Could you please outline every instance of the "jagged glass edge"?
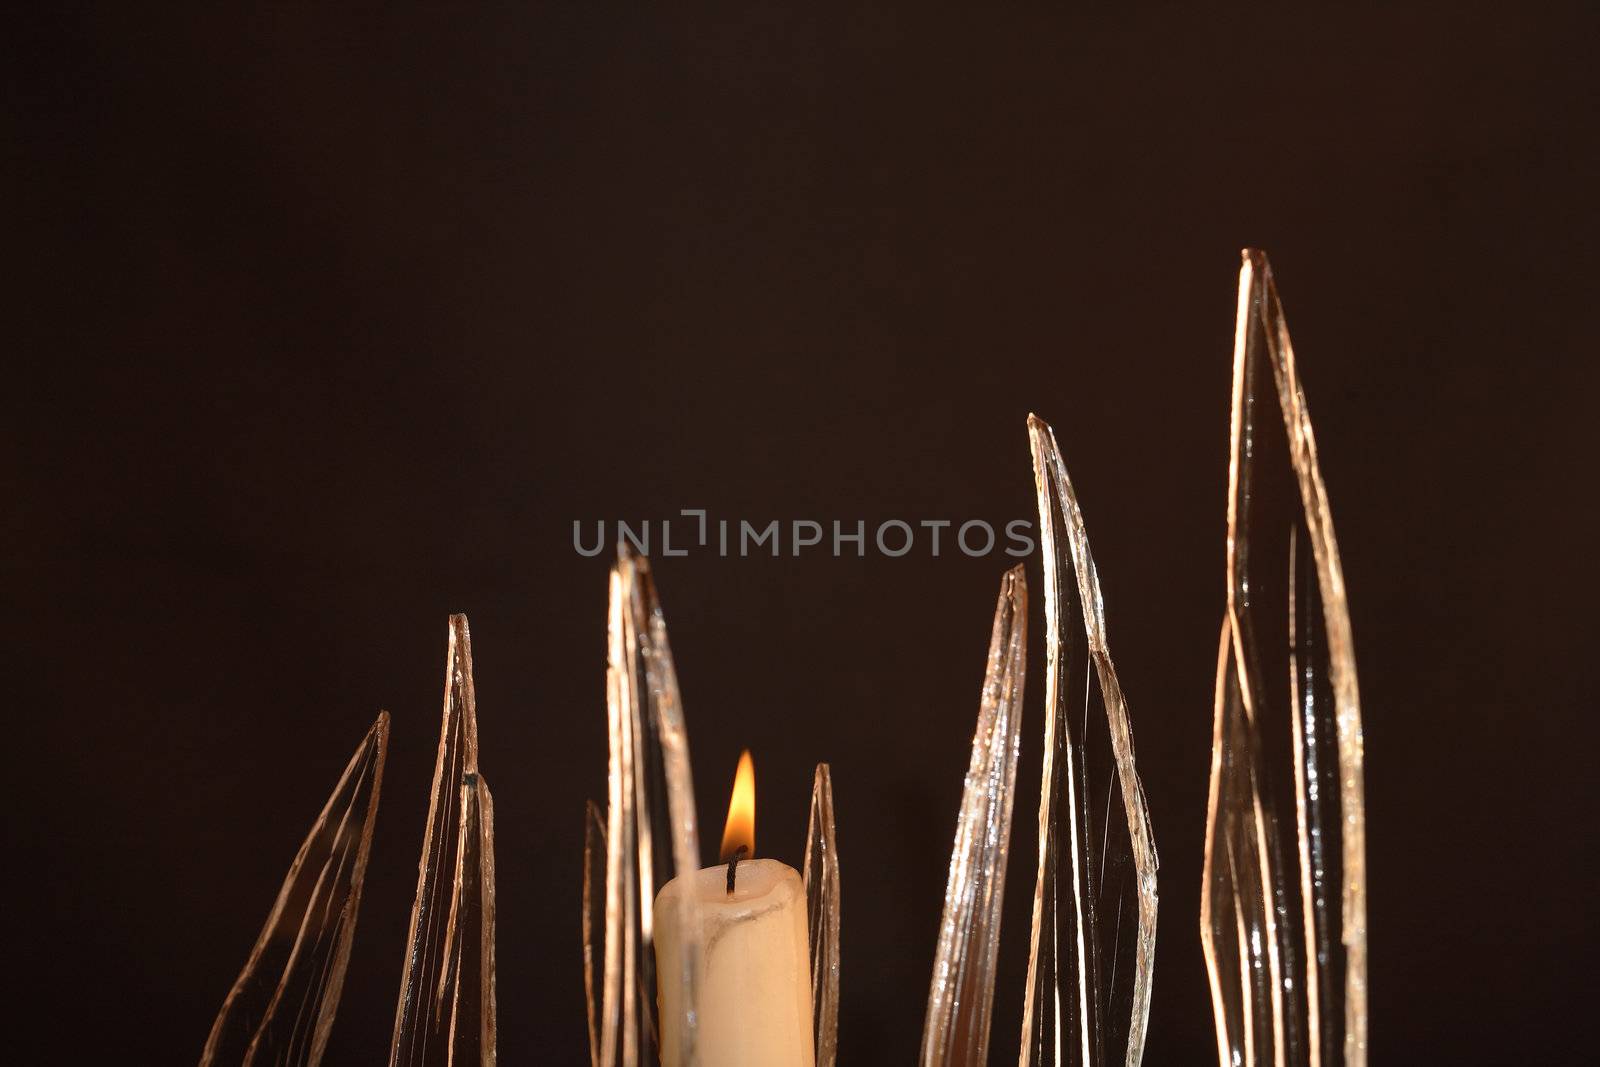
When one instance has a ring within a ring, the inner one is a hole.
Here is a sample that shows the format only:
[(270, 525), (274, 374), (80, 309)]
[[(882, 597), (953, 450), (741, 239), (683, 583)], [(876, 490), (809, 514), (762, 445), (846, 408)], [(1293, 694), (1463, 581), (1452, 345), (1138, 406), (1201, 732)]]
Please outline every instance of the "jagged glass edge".
[(836, 1061), (840, 970), (840, 872), (836, 845), (831, 770), (827, 763), (819, 763), (815, 769), (802, 877), (807, 899), (816, 1067), (833, 1067)]
[[(321, 1061), (337, 1010), (357, 923), (364, 879), (381, 792), (389, 728), (389, 714), (381, 712), (353, 754), (298, 851), (249, 956), (217, 1014), (200, 1058), (200, 1067), (237, 1062), (252, 1063), (259, 1057), (290, 1067), (313, 1067)], [(275, 979), (271, 949), (289, 939), (289, 930), (294, 931), (289, 950)], [(286, 1034), (278, 1030), (289, 1010), (294, 1011)], [(366, 801), (358, 830), (350, 821)], [(271, 988), (264, 1005), (257, 998)], [(302, 987), (298, 998), (290, 990)]]
[[(655, 833), (645, 772), (649, 744), (659, 748), (675, 877), (699, 870), (699, 846), (687, 736), (665, 622), (646, 558), (621, 545), (609, 579), (607, 698), (608, 722), (608, 804), (605, 834), (607, 854), (605, 897), (604, 969), (598, 1004), (590, 987), (590, 1007), (597, 1029), (590, 1054), (597, 1067), (635, 1067), (651, 1054), (655, 1028), (649, 1012), (657, 991), (643, 988), (653, 946), (654, 863)], [(674, 979), (684, 984), (676, 1064), (691, 1067), (698, 1060), (695, 1046), (701, 946), (697, 903), (688, 898), (680, 911), (680, 949), (684, 968)], [(586, 904), (584, 927), (593, 930), (593, 915)]]
[[(1055, 927), (1058, 816), (1054, 761), (1057, 750), (1071, 754), (1073, 742), (1062, 690), (1066, 672), (1061, 615), (1062, 572), (1069, 566), (1076, 579), (1089, 655), (1100, 685), (1135, 866), (1138, 901), (1138, 928), (1128, 1043), (1122, 1062), (1131, 1067), (1141, 1063), (1150, 1007), (1158, 904), (1157, 881), (1158, 860), (1143, 787), (1136, 770), (1128, 708), (1109, 653), (1102, 595), (1082, 515), (1050, 425), (1031, 414), (1028, 423), (1040, 521), (1046, 609), (1046, 724), (1039, 821), (1039, 852), (1019, 1064), (1031, 1067), (1036, 1048), (1051, 1049), (1059, 1066), (1065, 1037), (1061, 1025), (1060, 961), (1055, 958), (1057, 936), (1044, 937), (1046, 926)], [(1081, 826), (1075, 776), (1068, 767), (1063, 775), (1068, 791), (1068, 826), (1074, 875), (1072, 929), (1079, 940), (1079, 966), (1069, 994), (1080, 1023), (1082, 1064), (1094, 1064), (1097, 1045), (1093, 1035), (1083, 948), (1095, 920), (1093, 906), (1082, 893), (1083, 873), (1093, 863), (1092, 844)], [(1058, 528), (1066, 532), (1065, 547), (1057, 539)], [(1107, 989), (1106, 1003), (1117, 1000)]]
[[(408, 930), (404, 968), (390, 1052), (390, 1067), (419, 1067), (456, 1054), (451, 1042), (463, 1042), (462, 1054), (494, 1063), (496, 1032), (493, 959), (494, 887), (492, 801), (478, 771), (478, 739), (470, 632), (465, 615), (450, 616), (442, 721), (416, 891)], [(465, 1026), (459, 1018), (465, 929), (478, 925), (477, 1026)], [(463, 884), (462, 873), (469, 868), (478, 874), (477, 885)]]
[[(1221, 748), (1229, 699), (1242, 703), (1245, 686), (1238, 676), (1249, 669), (1239, 649), (1240, 619), (1238, 560), (1248, 536), (1240, 521), (1240, 493), (1249, 454), (1242, 439), (1246, 404), (1253, 400), (1249, 337), (1252, 316), (1259, 314), (1302, 506), (1307, 534), (1316, 568), (1334, 702), (1339, 766), (1339, 821), (1341, 832), (1340, 930), (1345, 969), (1342, 1042), (1346, 1067), (1365, 1067), (1368, 1026), (1365, 831), (1363, 784), (1363, 746), (1358, 685), (1346, 592), (1326, 487), (1320, 472), (1310, 417), (1285, 319), (1265, 253), (1248, 249), (1242, 253), (1236, 323), (1230, 459), (1228, 564), (1229, 607), (1221, 655), (1226, 662), (1219, 664), (1214, 746)], [(1202, 895), (1202, 936), (1212, 983), (1220, 1057), (1247, 1056), (1252, 1050), (1231, 1048), (1226, 1024), (1240, 1025), (1241, 1006), (1226, 1004), (1224, 981), (1232, 976), (1220, 954), (1220, 939), (1245, 936), (1244, 927), (1216, 916), (1210, 892), (1230, 868), (1216, 854), (1213, 829), (1221, 818), (1223, 754), (1215, 750)], [(1297, 856), (1306, 863), (1305, 784), (1302, 767), (1296, 765)], [(1331, 1023), (1318, 1018), (1316, 997), (1309, 997), (1312, 1033)], [(1281, 975), (1272, 975), (1276, 1018), (1281, 1018)], [(1307, 967), (1316, 968), (1317, 952), (1307, 951)], [(1273, 873), (1264, 866), (1257, 876), (1270, 879)], [(1260, 824), (1259, 796), (1252, 820)], [(1311, 1041), (1314, 1064), (1319, 1042)], [(1313, 926), (1307, 923), (1307, 937), (1315, 936)]]
[(926, 1013), (920, 1061), (924, 1067), (986, 1063), (1012, 811), (1026, 663), (1027, 590), (1023, 568), (1019, 565), (1003, 575), (993, 624), (978, 717), (955, 836)]

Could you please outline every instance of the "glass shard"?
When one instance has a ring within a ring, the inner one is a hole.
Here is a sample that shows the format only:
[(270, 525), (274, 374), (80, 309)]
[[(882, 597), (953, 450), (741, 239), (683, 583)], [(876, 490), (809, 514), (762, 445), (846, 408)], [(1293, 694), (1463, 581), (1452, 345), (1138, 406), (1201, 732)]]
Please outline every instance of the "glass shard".
[[(1039, 509), (1045, 588), (1046, 640), (1046, 722), (1039, 823), (1039, 849), (1020, 1062), (1024, 1067), (1067, 1062), (1089, 1066), (1141, 1063), (1149, 1014), (1157, 915), (1157, 858), (1143, 789), (1136, 771), (1129, 711), (1109, 653), (1101, 590), (1078, 503), (1050, 426), (1030, 415), (1029, 428)], [(1073, 655), (1073, 638), (1083, 633), (1087, 655)]]
[(403, 980), (398, 1001), (390, 1057), (390, 1067), (422, 1067), (471, 1063), (492, 1064), (496, 1059), (496, 1021), (494, 947), (495, 882), (492, 797), (478, 770), (478, 741), (470, 634), (465, 615), (452, 615), (450, 620), (443, 716), (417, 886), (409, 928)]
[(699, 870), (699, 845), (686, 729), (665, 623), (647, 560), (622, 545), (610, 576), (607, 677), (609, 756), (605, 889), (604, 970), (597, 1010), (598, 1063), (605, 1067), (632, 1067), (657, 1060), (676, 1067), (691, 1067), (695, 1063), (696, 1011), (701, 953), (698, 910), (691, 898), (678, 910), (680, 965), (676, 973), (658, 980), (681, 983), (680, 1014), (657, 1024), (653, 905), (657, 892), (670, 878)]
[(597, 897), (603, 900), (607, 852), (605, 823), (598, 807), (592, 800), (586, 803), (584, 861), (582, 892), (582, 933), (585, 991), (590, 1049), (591, 1067), (599, 1067), (600, 1049), (598, 1023), (600, 1005), (595, 986), (596, 960), (600, 960), (603, 967), (605, 925), (603, 909), (596, 906)]
[(1004, 884), (1013, 804), (1026, 658), (1027, 591), (1023, 569), (1020, 565), (1003, 576), (994, 619), (976, 729), (959, 814), (930, 989), (920, 1059), (923, 1067), (986, 1064)]
[(828, 764), (820, 763), (815, 770), (803, 872), (803, 880), (807, 897), (816, 1065), (820, 1067), (833, 1067), (836, 1061), (840, 970), (840, 872), (836, 845), (831, 772)]
[(447, 941), (452, 962), (445, 981), (454, 985), (448, 1042), (451, 1063), (494, 1064), (497, 1057), (496, 1030), (497, 1012), (495, 978), (495, 869), (493, 847), (493, 800), (488, 784), (480, 775), (467, 775), (462, 785), (455, 889), (447, 922)]
[(364, 878), (381, 789), (389, 726), (388, 713), (381, 713), (356, 750), (296, 856), (251, 953), (215, 1019), (200, 1060), (201, 1067), (268, 1064), (290, 1067), (313, 1067), (321, 1061), (337, 1009), (356, 926)]
[(1266, 256), (1247, 249), (1241, 266), (1234, 364), (1229, 502), (1228, 611), (1221, 634), (1200, 928), (1212, 987), (1219, 1056), (1225, 1063), (1365, 1067), (1367, 1040), (1365, 869), (1361, 720), (1351, 630), (1341, 565), (1307, 407), (1290, 339)]

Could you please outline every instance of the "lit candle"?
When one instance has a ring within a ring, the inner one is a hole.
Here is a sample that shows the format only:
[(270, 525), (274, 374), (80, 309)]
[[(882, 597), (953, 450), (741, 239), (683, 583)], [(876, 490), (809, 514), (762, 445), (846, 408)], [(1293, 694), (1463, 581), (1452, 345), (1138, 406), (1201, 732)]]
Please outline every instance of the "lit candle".
[(658, 895), (654, 907), (661, 1041), (665, 1067), (678, 1067), (678, 1036), (684, 1011), (678, 983), (672, 978), (680, 972), (678, 913), (686, 893), (697, 902), (702, 958), (697, 1037), (698, 1067), (815, 1067), (806, 899), (801, 878), (793, 868), (773, 859), (741, 859), (754, 851), (754, 771), (748, 750), (739, 762), (722, 847), (725, 864), (667, 882)]

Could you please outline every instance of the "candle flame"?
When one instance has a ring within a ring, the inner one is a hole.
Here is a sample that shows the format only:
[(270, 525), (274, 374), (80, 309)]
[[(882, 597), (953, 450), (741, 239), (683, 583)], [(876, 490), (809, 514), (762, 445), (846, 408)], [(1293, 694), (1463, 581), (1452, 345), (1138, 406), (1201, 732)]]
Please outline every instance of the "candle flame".
[(749, 750), (744, 750), (741, 755), (735, 776), (720, 853), (721, 860), (727, 862), (741, 845), (748, 849), (748, 855), (755, 855), (755, 783), (753, 761)]

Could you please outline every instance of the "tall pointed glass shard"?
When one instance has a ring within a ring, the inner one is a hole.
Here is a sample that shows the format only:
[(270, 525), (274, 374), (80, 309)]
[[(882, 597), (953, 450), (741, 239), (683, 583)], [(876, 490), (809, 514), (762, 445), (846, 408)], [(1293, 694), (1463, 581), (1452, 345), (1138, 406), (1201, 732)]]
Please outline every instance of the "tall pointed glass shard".
[[(1092, 1067), (1141, 1063), (1149, 1014), (1157, 915), (1157, 857), (1143, 789), (1136, 771), (1128, 707), (1109, 653), (1102, 595), (1080, 508), (1050, 426), (1032, 415), (1029, 424), (1042, 539), (1046, 626), (1046, 713), (1039, 824), (1039, 850), (1020, 1061), (1023, 1067), (1069, 1063)], [(1074, 639), (1082, 633), (1087, 654), (1074, 654)]]
[[(606, 849), (603, 973), (596, 1005), (597, 1062), (603, 1067), (627, 1067), (660, 1062), (672, 1067), (693, 1067), (696, 1061), (696, 1024), (701, 954), (699, 912), (691, 895), (678, 910), (681, 965), (673, 975), (655, 975), (653, 903), (658, 890), (671, 878), (699, 870), (699, 845), (687, 735), (665, 622), (647, 561), (622, 544), (610, 576), (607, 689), (609, 750), (608, 801), (604, 838)], [(680, 983), (682, 1009), (669, 1019), (655, 1019), (658, 981)]]
[(314, 1067), (321, 1061), (338, 1005), (354, 934), (381, 789), (389, 726), (388, 713), (381, 713), (356, 750), (296, 856), (251, 953), (215, 1019), (200, 1060), (201, 1067), (244, 1065)]
[(831, 772), (828, 764), (820, 763), (815, 770), (803, 871), (803, 881), (807, 895), (816, 1067), (833, 1067), (836, 1062), (840, 968), (840, 876), (835, 834)]
[(1220, 643), (1200, 928), (1211, 982), (1220, 1062), (1281, 1067), (1365, 1067), (1367, 1043), (1365, 827), (1359, 699), (1346, 590), (1306, 401), (1269, 265), (1263, 253), (1246, 250), (1241, 268), (1234, 359), (1227, 558), (1228, 608)]
[(1004, 574), (995, 612), (978, 717), (955, 836), (925, 1020), (920, 1061), (923, 1067), (973, 1067), (986, 1064), (1005, 875), (1008, 854), (1026, 663), (1027, 590), (1021, 565)]
[(492, 796), (478, 769), (478, 739), (470, 633), (465, 615), (450, 616), (444, 706), (430, 801), (390, 1055), (390, 1067), (430, 1067), (436, 1065), (492, 1064), (496, 1062), (496, 1018), (494, 946), (495, 880)]

